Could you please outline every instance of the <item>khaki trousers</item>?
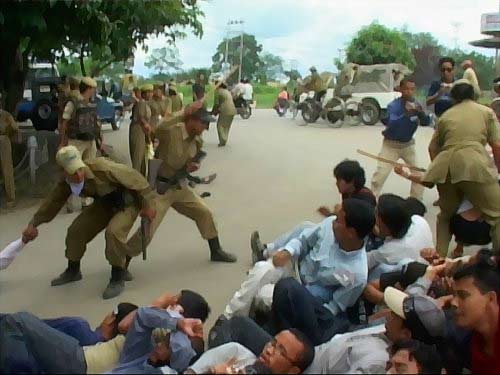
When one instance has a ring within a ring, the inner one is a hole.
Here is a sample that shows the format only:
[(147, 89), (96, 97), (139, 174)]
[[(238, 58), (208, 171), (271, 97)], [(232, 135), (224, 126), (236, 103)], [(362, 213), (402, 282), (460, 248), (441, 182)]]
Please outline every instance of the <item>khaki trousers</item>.
[(469, 181), (462, 181), (452, 185), (449, 178), (445, 184), (437, 184), (437, 188), (439, 193), (439, 205), (441, 210), (437, 218), (437, 250), (441, 256), (446, 256), (448, 252), (449, 244), (451, 240), (451, 235), (449, 227), (451, 218), (457, 211), (462, 201), (466, 198), (477, 209), (481, 212), (485, 221), (491, 225), (491, 236), (494, 250), (500, 251), (500, 186), (497, 182), (493, 180), (489, 183), (480, 183)]
[(221, 114), (220, 113), (218, 119), (217, 124), (217, 128), (219, 140), (219, 144), (222, 145), (226, 145), (227, 142), (230, 129), (232, 123), (234, 118), (234, 115), (229, 116)]
[[(170, 207), (171, 207), (179, 213), (195, 221), (202, 238), (206, 240), (216, 238), (218, 234), (213, 216), (209, 208), (202, 199), (189, 187), (169, 189), (164, 195), (158, 195), (154, 201), (154, 206), (156, 210), (156, 216), (150, 226), (150, 234), (146, 241), (148, 245), (159, 226)], [(140, 229), (129, 239), (128, 247), (133, 248), (135, 253), (139, 254), (142, 249), (142, 237)]]
[(4, 135), (0, 135), (0, 163), (1, 171), (3, 176), (6, 193), (6, 197), (8, 202), (13, 202), (15, 199), (15, 188), (14, 173), (12, 155), (12, 151), (11, 142), (9, 137)]
[[(414, 142), (404, 143), (384, 139), (381, 151), (380, 151), (379, 156), (392, 161), (398, 161), (399, 159), (403, 159), (405, 163), (413, 166), (417, 165), (415, 146)], [(372, 178), (371, 185), (371, 189), (376, 196), (378, 197), (386, 180), (393, 169), (391, 164), (378, 161), (377, 169)], [(424, 188), (422, 185), (412, 182), (411, 187), (410, 195), (415, 198), (422, 200), (423, 196)]]
[(140, 125), (136, 124), (131, 124), (129, 130), (129, 145), (130, 155), (132, 166), (136, 170), (140, 172), (144, 176), (146, 176), (146, 163), (145, 159), (146, 149), (146, 138), (145, 134)]
[(127, 255), (131, 257), (138, 255), (141, 250), (140, 246), (136, 249), (130, 248), (127, 244), (127, 238), (130, 231), (139, 214), (140, 210), (137, 206), (126, 206), (122, 211), (117, 211), (110, 203), (100, 199), (96, 199), (93, 204), (83, 210), (68, 228), (66, 240), (66, 250), (65, 254), (67, 259), (73, 261), (77, 261), (81, 260), (86, 250), (87, 244), (93, 240), (101, 231), (105, 230), (105, 257), (112, 266), (120, 267), (124, 268)]
[(83, 160), (93, 159), (97, 157), (97, 151), (96, 144), (95, 140), (87, 141), (80, 140), (74, 139), (68, 139), (68, 144), (77, 148), (81, 155)]

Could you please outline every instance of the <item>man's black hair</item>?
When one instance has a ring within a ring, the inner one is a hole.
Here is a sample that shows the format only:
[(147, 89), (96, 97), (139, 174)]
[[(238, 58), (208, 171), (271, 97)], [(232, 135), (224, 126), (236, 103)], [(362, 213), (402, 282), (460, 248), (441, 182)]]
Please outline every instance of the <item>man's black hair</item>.
[(372, 231), (375, 224), (375, 218), (374, 207), (368, 203), (364, 201), (357, 199), (350, 198), (344, 200), (342, 204), (345, 214), (345, 218), (346, 226), (350, 228), (354, 228), (359, 238), (362, 239), (366, 237)]
[(314, 359), (315, 351), (313, 343), (310, 340), (304, 333), (299, 330), (294, 328), (290, 328), (289, 330), (297, 339), (297, 340), (301, 342), (304, 347), (304, 350), (300, 356), (297, 360), (297, 363), (293, 364), (298, 367), (302, 371), (306, 370), (310, 366)]
[(443, 363), (436, 346), (426, 344), (416, 340), (407, 340), (403, 341), (398, 341), (391, 346), (391, 351), (392, 355), (401, 350), (408, 350), (410, 359), (415, 359), (419, 367), (419, 374), (441, 374), (443, 367)]
[(134, 304), (126, 302), (122, 303), (120, 303), (117, 308), (116, 321), (117, 324), (121, 322), (128, 314), (138, 309), (138, 306)]
[(198, 99), (201, 99), (205, 94), (205, 87), (202, 85), (198, 83), (195, 83), (192, 88), (194, 96)]
[(337, 179), (341, 179), (348, 183), (353, 183), (356, 190), (363, 188), (366, 182), (365, 173), (364, 169), (361, 166), (358, 161), (346, 159), (335, 166), (334, 171), (334, 175)]
[(389, 230), (391, 237), (399, 239), (403, 238), (406, 234), (411, 224), (411, 215), (407, 207), (406, 200), (394, 194), (384, 194), (379, 197), (377, 208), (377, 214)]
[(456, 281), (469, 277), (473, 278), (474, 283), (483, 295), (489, 292), (494, 292), (500, 296), (500, 274), (497, 265), (486, 256), (484, 255), (478, 257), (477, 263), (472, 264), (468, 264), (457, 270), (452, 278)]
[(169, 96), (176, 96), (177, 94), (178, 93), (174, 90), (169, 89), (168, 92), (169, 90)]
[(206, 321), (211, 311), (207, 301), (199, 294), (193, 291), (189, 290), (182, 290), (179, 298), (178, 303), (183, 309), (183, 316), (186, 318), (199, 319), (203, 322)]
[(407, 82), (415, 83), (415, 77), (411, 75), (410, 76), (406, 76), (400, 81), (400, 85), (398, 86), (403, 87)]
[(465, 83), (460, 83), (454, 85), (451, 90), (450, 93), (451, 98), (453, 99), (455, 103), (460, 103), (466, 100), (473, 100), (475, 96), (475, 92), (473, 87), (471, 84)]
[(498, 77), (494, 79), (493, 82), (494, 84), (500, 82), (500, 77)]
[(427, 211), (426, 207), (419, 199), (412, 197), (408, 197), (406, 200), (406, 205), (410, 215), (417, 215), (423, 217), (424, 217)]
[(450, 57), (446, 56), (439, 59), (438, 66), (440, 67), (445, 63), (449, 63), (453, 66), (451, 67), (455, 67), (456, 63), (454, 59)]

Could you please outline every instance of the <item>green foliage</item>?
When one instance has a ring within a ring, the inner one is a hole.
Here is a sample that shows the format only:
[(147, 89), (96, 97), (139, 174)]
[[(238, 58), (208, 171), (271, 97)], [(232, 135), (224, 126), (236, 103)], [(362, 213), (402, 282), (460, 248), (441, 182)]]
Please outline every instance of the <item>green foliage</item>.
[(261, 64), (256, 74), (258, 81), (265, 84), (269, 80), (275, 80), (284, 73), (283, 63), (284, 64), (283, 59), (279, 56), (266, 52), (261, 55)]
[(284, 74), (288, 77), (293, 80), (296, 80), (302, 78), (302, 76), (298, 70), (294, 69), (293, 69), (289, 71), (285, 71)]
[[(122, 62), (111, 63), (110, 65), (99, 71), (97, 69), (102, 64), (98, 61), (95, 61), (90, 57), (84, 59), (85, 72), (93, 72), (98, 73), (93, 76), (105, 77), (109, 78), (115, 81), (119, 81), (121, 76), (126, 73), (126, 68), (124, 63)], [(82, 76), (79, 59), (75, 57), (70, 57), (62, 61), (57, 61), (57, 67), (59, 72), (61, 76)]]
[[(255, 78), (256, 74), (261, 66), (262, 61), (259, 55), (262, 50), (262, 45), (257, 43), (255, 36), (247, 34), (244, 34), (243, 39), (243, 43), (242, 76), (251, 79)], [(240, 61), (240, 36), (236, 36), (228, 40), (228, 63), (232, 66), (239, 65)], [(219, 44), (215, 53), (212, 58), (213, 65), (212, 66), (212, 71), (217, 72), (222, 71), (226, 48), (226, 41), (224, 40)]]
[[(0, 10), (0, 41), (3, 50), (0, 56), (0, 91), (14, 96), (8, 104), (11, 111), (22, 92), (22, 86), (28, 65), (28, 58), (45, 59), (54, 62), (59, 59), (64, 61), (77, 54), (80, 60), (81, 74), (95, 75), (114, 62), (124, 61), (132, 55), (136, 45), (140, 44), (151, 34), (165, 34), (170, 41), (184, 35), (181, 29), (189, 26), (197, 36), (202, 36), (202, 26), (199, 19), (203, 14), (194, 0), (169, 0), (165, 1), (131, 0), (110, 1), (104, 0), (27, 1), (3, 1)], [(98, 64), (93, 72), (86, 72), (85, 65), (85, 57), (93, 57)]]
[(171, 71), (169, 70), (179, 71), (182, 64), (182, 62), (179, 57), (179, 52), (177, 48), (172, 46), (153, 49), (151, 53), (148, 57), (145, 63), (145, 66), (160, 73)]
[(347, 60), (351, 62), (363, 65), (394, 63), (401, 63), (407, 66), (412, 70), (415, 66), (415, 61), (406, 41), (399, 31), (391, 29), (377, 23), (373, 23), (368, 26), (362, 28), (350, 43), (347, 49)]

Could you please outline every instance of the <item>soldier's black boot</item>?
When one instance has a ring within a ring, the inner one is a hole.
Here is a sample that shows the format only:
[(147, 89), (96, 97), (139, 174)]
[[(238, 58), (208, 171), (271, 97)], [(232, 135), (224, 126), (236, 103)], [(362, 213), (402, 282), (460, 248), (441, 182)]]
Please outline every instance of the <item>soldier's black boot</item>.
[(111, 273), (111, 278), (102, 296), (104, 300), (110, 299), (116, 297), (121, 294), (125, 287), (124, 276), (125, 270), (120, 267), (114, 267), (113, 265)]
[(260, 239), (260, 235), (258, 231), (254, 231), (251, 236), (251, 242), (250, 240), (252, 252), (252, 260), (253, 264), (257, 263), (257, 262), (265, 260), (264, 253), (265, 249), (266, 251), (266, 246), (262, 243)]
[(124, 275), (124, 281), (132, 281), (134, 278), (130, 271), (128, 269), (132, 258), (128, 256), (126, 256), (125, 270)]
[(222, 262), (233, 263), (237, 261), (237, 257), (234, 255), (223, 251), (220, 245), (218, 237), (215, 237), (215, 238), (208, 240), (209, 246), (210, 247), (211, 259), (212, 262)]
[(51, 281), (51, 286), (58, 286), (73, 282), (78, 281), (82, 279), (82, 275), (80, 271), (80, 261), (68, 261), (68, 265), (66, 270), (56, 278)]

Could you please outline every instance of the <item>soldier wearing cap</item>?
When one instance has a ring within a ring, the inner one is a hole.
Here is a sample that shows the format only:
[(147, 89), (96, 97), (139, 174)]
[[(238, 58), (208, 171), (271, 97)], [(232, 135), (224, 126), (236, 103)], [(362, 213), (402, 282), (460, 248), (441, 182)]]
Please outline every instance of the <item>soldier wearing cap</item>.
[[(194, 161), (202, 146), (201, 136), (204, 131), (208, 129), (209, 123), (215, 119), (202, 107), (201, 100), (186, 109), (184, 122), (179, 122), (178, 118), (163, 121), (157, 128), (157, 136), (159, 143), (157, 150), (158, 158), (163, 161), (159, 169), (156, 184), (159, 195), (154, 202), (157, 214), (151, 225), (150, 232), (151, 236), (145, 240), (150, 243), (152, 236), (158, 228), (165, 215), (170, 207), (174, 208), (177, 212), (194, 220), (203, 238), (208, 241), (212, 262), (236, 262), (236, 256), (225, 252), (221, 248), (216, 227), (212, 213), (202, 199), (188, 185), (186, 178), (186, 173), (192, 173), (199, 169), (199, 161)], [(141, 248), (142, 235), (138, 230), (130, 240), (129, 246), (133, 248)]]
[(6, 204), (7, 208), (12, 208), (15, 204), (15, 188), (14, 173), (12, 155), (12, 147), (11, 143), (18, 133), (18, 127), (12, 115), (7, 111), (0, 109), (0, 170), (3, 177), (6, 194)]
[(183, 107), (183, 103), (182, 99), (177, 90), (177, 86), (175, 82), (171, 81), (173, 82), (170, 82), (168, 87), (169, 93), (169, 97), (171, 101), (171, 113), (174, 113), (180, 111)]
[(315, 92), (315, 99), (316, 101), (320, 101), (322, 97), (326, 94), (326, 88), (327, 90), (325, 83), (322, 78), (317, 71), (316, 67), (312, 66), (310, 69), (311, 75), (309, 80), (306, 86), (307, 89)]
[(151, 119), (150, 124), (152, 128), (153, 136), (158, 125), (163, 118), (172, 113), (172, 103), (170, 99), (164, 97), (164, 93), (163, 89), (164, 85), (161, 83), (155, 83), (154, 86), (153, 97), (148, 103), (151, 110)]
[(79, 93), (78, 98), (74, 92), (70, 92), (70, 97), (65, 106), (62, 116), (62, 123), (60, 127), (61, 134), (60, 147), (71, 145), (78, 149), (84, 160), (96, 157), (96, 138), (100, 137), (100, 128), (97, 119), (96, 105), (90, 102), (94, 96), (97, 85), (96, 81), (89, 77), (83, 77), (79, 85)]
[[(449, 227), (452, 216), (454, 216), (464, 199), (468, 200), (475, 208), (481, 212), (484, 219), (491, 227), (491, 236), (494, 249), (500, 249), (500, 187), (498, 183), (498, 170), (500, 170), (500, 126), (494, 112), (488, 107), (479, 104), (474, 101), (475, 93), (473, 85), (466, 78), (455, 81), (450, 94), (455, 104), (440, 117), (433, 137), (428, 148), (432, 162), (422, 180), (425, 185), (429, 187), (436, 185), (439, 193), (439, 200), (440, 212), (437, 219), (437, 250), (441, 256), (446, 256), (451, 238)], [(491, 146), (494, 158), (492, 159), (485, 147), (487, 143)]]
[(130, 155), (133, 168), (145, 176), (146, 172), (146, 163), (145, 158), (146, 148), (146, 144), (151, 142), (152, 125), (151, 124), (152, 111), (148, 103), (152, 100), (154, 87), (152, 84), (145, 84), (140, 87), (141, 93), (141, 98), (135, 105), (132, 112), (132, 119), (129, 130), (129, 143)]
[(64, 176), (42, 204), (23, 233), (24, 239), (33, 240), (38, 236), (38, 228), (41, 224), (51, 222), (71, 195), (94, 198), (93, 204), (81, 212), (68, 229), (66, 240), (66, 257), (68, 261), (67, 269), (58, 277), (52, 281), (51, 285), (56, 286), (80, 280), (82, 276), (80, 270), (80, 261), (86, 250), (86, 245), (105, 229), (106, 244), (105, 255), (112, 268), (110, 281), (103, 295), (104, 299), (112, 298), (122, 293), (125, 279), (130, 280), (131, 276), (126, 271), (127, 259), (137, 255), (141, 248), (133, 249), (127, 246), (127, 236), (138, 215), (152, 220), (155, 215), (153, 200), (155, 196), (147, 181), (136, 171), (125, 165), (116, 163), (106, 158), (99, 158), (83, 161), (79, 152), (74, 146), (67, 146), (60, 149), (56, 156), (56, 161), (64, 170)]
[(219, 147), (223, 147), (227, 144), (229, 131), (233, 121), (234, 117), (237, 113), (231, 92), (227, 89), (227, 85), (223, 82), (216, 82), (217, 87), (214, 94), (214, 106), (212, 110), (212, 115), (218, 115), (217, 128), (219, 140)]

